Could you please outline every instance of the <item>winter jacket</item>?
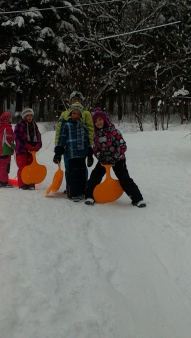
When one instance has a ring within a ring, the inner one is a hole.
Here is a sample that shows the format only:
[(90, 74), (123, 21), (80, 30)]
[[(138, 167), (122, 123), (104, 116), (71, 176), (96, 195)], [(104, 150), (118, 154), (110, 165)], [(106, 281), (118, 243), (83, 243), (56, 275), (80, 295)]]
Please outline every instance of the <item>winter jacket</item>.
[[(6, 121), (1, 121), (0, 119), (0, 156), (11, 155), (9, 154), (13, 153), (14, 147), (15, 147), (14, 142), (13, 130), (11, 125), (10, 123)], [(7, 151), (5, 150), (5, 146), (7, 146)]]
[(81, 120), (72, 120), (71, 117), (68, 121), (63, 119), (60, 121), (61, 125), (60, 128), (60, 132), (57, 145), (61, 147), (65, 148), (65, 157), (68, 159), (74, 158), (85, 157), (88, 155), (88, 148), (90, 145), (89, 140), (89, 136), (88, 131), (86, 127), (82, 122)]
[(32, 146), (36, 146), (37, 145), (39, 149), (42, 147), (41, 135), (38, 129), (38, 127), (36, 123), (35, 122), (27, 123), (23, 118), (15, 127), (14, 132), (14, 136), (16, 144), (16, 150), (15, 148), (16, 154), (26, 153), (28, 152), (27, 145), (28, 144)]
[[(82, 121), (86, 127), (89, 133), (89, 139), (91, 145), (93, 142), (93, 138), (94, 130), (92, 118), (91, 114), (85, 107), (82, 112)], [(56, 145), (58, 145), (58, 140), (60, 132), (61, 122), (62, 119), (67, 120), (69, 119), (70, 113), (69, 109), (61, 113), (56, 129), (55, 144)]]
[(113, 157), (117, 159), (115, 160), (121, 160), (125, 158), (125, 152), (127, 148), (126, 143), (121, 133), (115, 126), (106, 116), (104, 119), (104, 125), (103, 129), (97, 129), (95, 126), (94, 140), (93, 151), (94, 155), (98, 158), (99, 161), (100, 156), (109, 157)]

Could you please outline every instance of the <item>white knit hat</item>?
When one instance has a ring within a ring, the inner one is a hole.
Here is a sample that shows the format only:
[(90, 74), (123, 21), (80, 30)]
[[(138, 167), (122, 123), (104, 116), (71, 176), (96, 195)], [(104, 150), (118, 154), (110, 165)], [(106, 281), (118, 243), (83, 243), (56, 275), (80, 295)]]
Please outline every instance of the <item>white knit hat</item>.
[(24, 120), (25, 115), (26, 116), (29, 115), (33, 115), (34, 117), (34, 113), (33, 109), (29, 108), (26, 108), (22, 111), (21, 115)]

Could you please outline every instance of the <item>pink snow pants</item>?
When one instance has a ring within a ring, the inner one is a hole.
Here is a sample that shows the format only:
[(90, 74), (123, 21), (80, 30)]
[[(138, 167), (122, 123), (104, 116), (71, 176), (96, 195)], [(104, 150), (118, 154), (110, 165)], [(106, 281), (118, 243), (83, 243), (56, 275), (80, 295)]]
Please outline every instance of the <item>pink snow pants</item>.
[(0, 182), (4, 183), (8, 183), (8, 176), (10, 169), (11, 155), (7, 155), (9, 156), (6, 158), (0, 158)]

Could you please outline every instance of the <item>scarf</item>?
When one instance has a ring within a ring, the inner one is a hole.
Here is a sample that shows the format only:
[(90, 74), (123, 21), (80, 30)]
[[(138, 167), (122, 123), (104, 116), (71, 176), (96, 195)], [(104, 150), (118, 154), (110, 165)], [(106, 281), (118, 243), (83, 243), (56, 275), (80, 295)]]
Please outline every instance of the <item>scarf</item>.
[[(36, 131), (35, 125), (33, 121), (32, 124), (33, 122), (34, 133), (33, 142), (37, 142)], [(26, 125), (27, 123), (27, 141), (31, 141), (30, 138), (29, 130), (29, 126), (27, 122)]]

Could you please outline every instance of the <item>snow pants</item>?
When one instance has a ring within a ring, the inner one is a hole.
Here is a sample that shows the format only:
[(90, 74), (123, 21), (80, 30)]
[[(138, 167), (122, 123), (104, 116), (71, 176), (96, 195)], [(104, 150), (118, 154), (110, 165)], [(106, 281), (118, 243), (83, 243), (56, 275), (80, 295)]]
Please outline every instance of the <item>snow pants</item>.
[(67, 193), (69, 198), (77, 197), (85, 194), (86, 182), (86, 168), (85, 157), (81, 158), (73, 158), (68, 160), (68, 169), (67, 188)]
[(8, 175), (10, 171), (10, 165), (11, 159), (11, 155), (7, 155), (3, 156), (0, 156), (0, 182), (4, 183), (8, 183)]
[[(68, 190), (68, 186), (69, 172), (69, 161), (66, 157), (64, 153), (64, 158), (65, 172), (66, 187), (66, 190)], [(87, 183), (88, 175), (88, 170), (86, 166), (86, 181)]]
[[(116, 162), (116, 163), (112, 168), (115, 174), (119, 181), (121, 186), (126, 194), (130, 197), (133, 203), (136, 203), (143, 199), (142, 195), (138, 187), (134, 182), (132, 178), (130, 178), (126, 165), (126, 160), (124, 159), (125, 160), (120, 160)], [(93, 200), (93, 193), (94, 189), (97, 185), (101, 183), (102, 179), (106, 172), (104, 166), (101, 165), (98, 161), (97, 164), (90, 176), (90, 178), (87, 183), (87, 188), (85, 194), (85, 198), (92, 198)]]
[(32, 154), (28, 152), (29, 153), (17, 154), (16, 157), (16, 161), (18, 168), (17, 174), (18, 180), (18, 186), (21, 187), (25, 185), (26, 184), (22, 181), (21, 176), (22, 169), (26, 166), (32, 163), (33, 159)]

